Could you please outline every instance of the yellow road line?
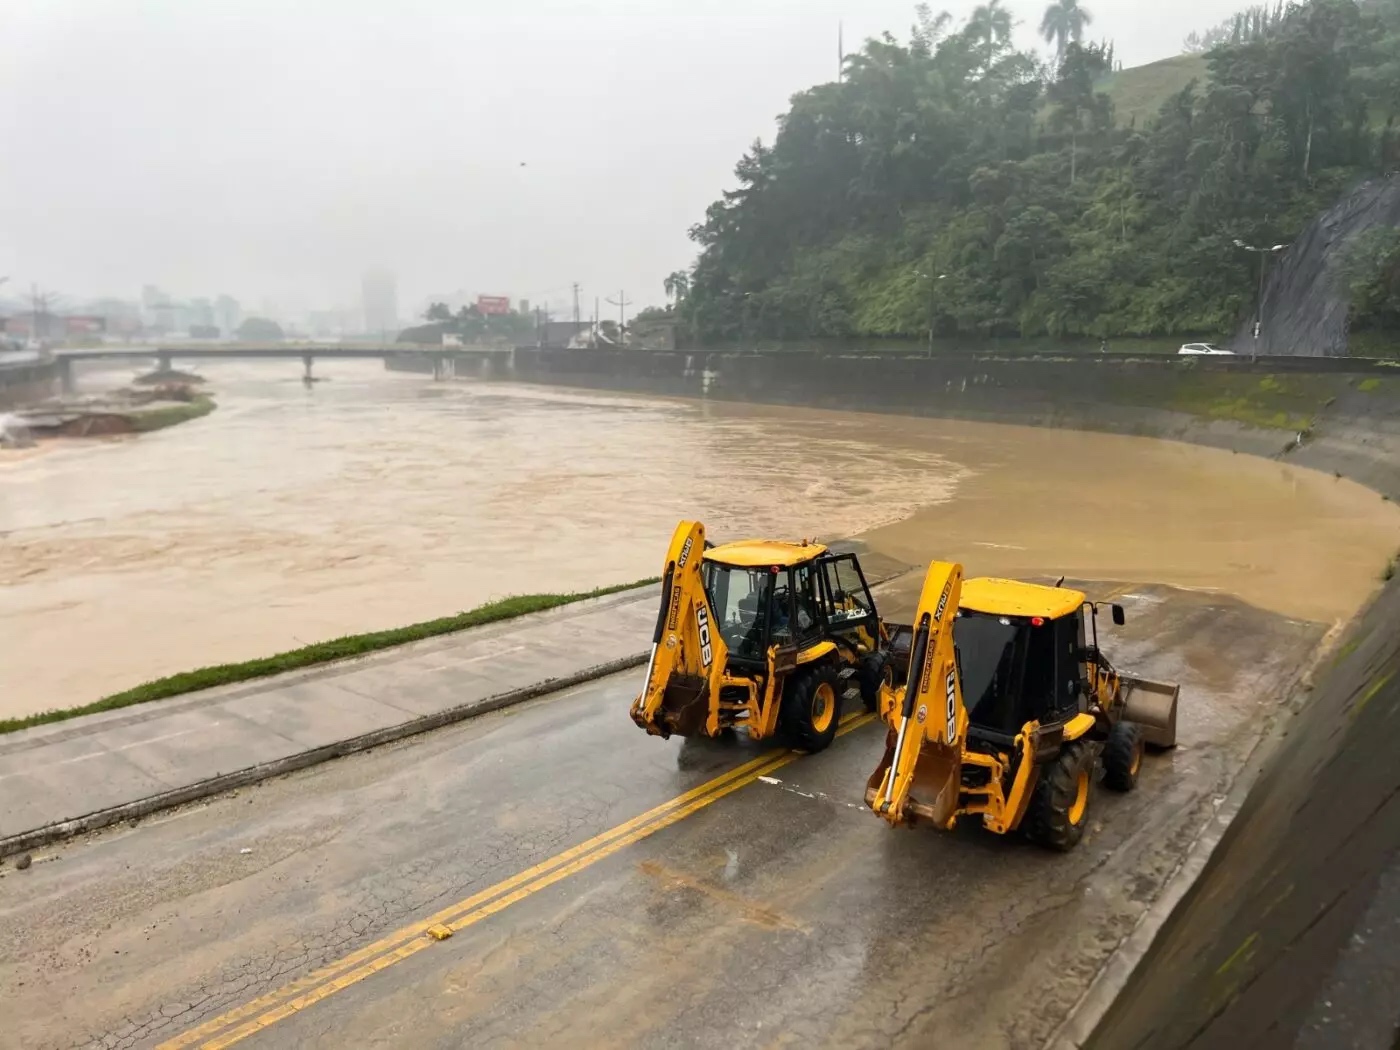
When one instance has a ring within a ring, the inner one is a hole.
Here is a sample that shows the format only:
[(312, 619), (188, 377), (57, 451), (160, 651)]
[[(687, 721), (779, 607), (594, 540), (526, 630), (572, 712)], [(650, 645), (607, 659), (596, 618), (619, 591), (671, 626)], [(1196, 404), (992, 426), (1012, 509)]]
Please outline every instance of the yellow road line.
[(182, 1050), (236, 1021), (256, 1013), (327, 979), (339, 972), (395, 947), (404, 941), (426, 932), (432, 926), (448, 923), (464, 911), (477, 906), (492, 897), (530, 880), (551, 867), (565, 863), (579, 855), (631, 830), (768, 762), (784, 752), (773, 750), (553, 857), (419, 921), (399, 929), (372, 943), (289, 984), (184, 1033), (158, 1046), (156, 1050)]
[[(453, 905), (425, 919), (405, 927), (298, 980), (225, 1013), (159, 1045), (156, 1050), (181, 1050), (219, 1032), (226, 1033), (203, 1043), (205, 1050), (228, 1046), (438, 942), (427, 934), (430, 928), (441, 925), (455, 932), (498, 912), (516, 902), (688, 816), (711, 803), (800, 757), (797, 752), (775, 750), (767, 753), (599, 835)], [(844, 735), (874, 720), (874, 714), (860, 714), (845, 719), (837, 735)], [(255, 1014), (262, 1015), (228, 1032), (228, 1028)]]

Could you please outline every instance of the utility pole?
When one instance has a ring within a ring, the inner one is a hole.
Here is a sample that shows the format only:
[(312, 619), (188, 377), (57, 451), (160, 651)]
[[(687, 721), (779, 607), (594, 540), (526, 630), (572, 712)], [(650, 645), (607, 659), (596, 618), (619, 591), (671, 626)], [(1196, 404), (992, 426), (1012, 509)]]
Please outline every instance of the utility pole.
[(1251, 362), (1258, 360), (1263, 316), (1263, 307), (1265, 284), (1265, 266), (1268, 256), (1284, 251), (1292, 245), (1286, 244), (1277, 244), (1270, 247), (1254, 247), (1236, 238), (1233, 242), (1236, 247), (1256, 254), (1259, 258), (1259, 283), (1251, 353)]
[(838, 84), (843, 82), (844, 78), (844, 52), (843, 29), (843, 22), (838, 20)]
[(573, 320), (576, 334), (581, 319), (580, 314), (580, 303), (579, 298), (580, 290), (580, 286), (578, 282), (572, 283), (573, 299)]
[(623, 341), (625, 328), (626, 307), (632, 303), (626, 298), (625, 290), (619, 292), (619, 297), (615, 300), (610, 298), (607, 300), (610, 304), (618, 306), (620, 311), (619, 334), (619, 345)]
[(40, 293), (36, 282), (31, 287), (31, 315), (30, 338), (37, 344), (42, 342), (40, 334), (41, 320), (50, 317), (50, 308), (56, 297), (51, 293)]

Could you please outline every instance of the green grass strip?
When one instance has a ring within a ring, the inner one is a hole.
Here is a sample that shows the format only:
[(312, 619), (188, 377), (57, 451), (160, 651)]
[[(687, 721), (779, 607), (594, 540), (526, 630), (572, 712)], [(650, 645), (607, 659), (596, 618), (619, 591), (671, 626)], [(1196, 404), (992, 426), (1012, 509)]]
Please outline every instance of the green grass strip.
[(207, 396), (199, 396), (186, 403), (170, 405), (147, 411), (136, 410), (128, 414), (134, 431), (138, 433), (146, 433), (172, 426), (207, 415), (215, 409), (216, 405), (213, 399)]
[(254, 660), (212, 666), (163, 677), (82, 706), (47, 711), (23, 717), (0, 720), (0, 735), (36, 726), (163, 699), (213, 687), (247, 681), (356, 656), (521, 616), (656, 583), (658, 578), (576, 593), (524, 595), (504, 598), (459, 614), (398, 628), (342, 637)]

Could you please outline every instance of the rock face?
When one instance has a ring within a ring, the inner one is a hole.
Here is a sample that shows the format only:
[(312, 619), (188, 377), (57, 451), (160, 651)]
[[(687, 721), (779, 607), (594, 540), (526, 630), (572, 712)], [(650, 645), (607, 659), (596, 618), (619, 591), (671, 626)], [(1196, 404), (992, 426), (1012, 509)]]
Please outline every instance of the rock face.
[[(1345, 245), (1355, 236), (1377, 226), (1400, 227), (1400, 174), (1364, 183), (1309, 225), (1277, 262), (1272, 262), (1263, 300), (1263, 320), (1257, 352), (1264, 355), (1345, 356), (1347, 352), (1349, 301), (1344, 282), (1338, 272)], [(1253, 352), (1253, 314), (1241, 325), (1232, 347), (1239, 353)]]

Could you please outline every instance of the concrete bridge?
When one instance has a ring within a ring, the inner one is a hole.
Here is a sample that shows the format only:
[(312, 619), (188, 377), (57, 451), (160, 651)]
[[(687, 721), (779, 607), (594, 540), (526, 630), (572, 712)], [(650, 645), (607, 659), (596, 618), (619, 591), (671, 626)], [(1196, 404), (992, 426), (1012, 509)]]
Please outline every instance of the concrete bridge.
[(75, 362), (88, 361), (155, 358), (157, 370), (163, 372), (171, 369), (175, 360), (190, 361), (264, 359), (301, 359), (305, 380), (311, 381), (315, 359), (380, 359), (389, 364), (417, 363), (420, 367), (400, 369), (430, 371), (435, 379), (451, 378), (458, 360), (494, 359), (511, 356), (512, 350), (471, 347), (425, 347), (406, 344), (374, 345), (251, 343), (247, 344), (131, 346), (64, 349), (53, 353), (64, 393), (73, 391), (73, 366)]

